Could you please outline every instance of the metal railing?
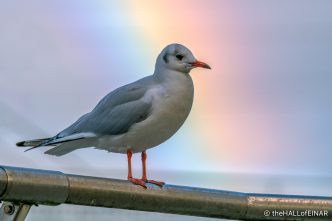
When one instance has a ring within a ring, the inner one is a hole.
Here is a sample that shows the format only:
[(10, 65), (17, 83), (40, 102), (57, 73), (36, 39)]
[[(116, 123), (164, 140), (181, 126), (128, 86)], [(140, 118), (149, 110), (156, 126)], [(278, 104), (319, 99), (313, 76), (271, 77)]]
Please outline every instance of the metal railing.
[(166, 185), (162, 188), (151, 185), (146, 189), (133, 185), (129, 181), (66, 174), (55, 171), (0, 166), (0, 201), (4, 201), (0, 213), (0, 220), (23, 220), (27, 214), (31, 205), (50, 205), (69, 204), (116, 208), (166, 213), (190, 215), (194, 216), (209, 217), (243, 220), (311, 220), (317, 216), (317, 220), (332, 220), (332, 197), (299, 196), (245, 193), (170, 185)]

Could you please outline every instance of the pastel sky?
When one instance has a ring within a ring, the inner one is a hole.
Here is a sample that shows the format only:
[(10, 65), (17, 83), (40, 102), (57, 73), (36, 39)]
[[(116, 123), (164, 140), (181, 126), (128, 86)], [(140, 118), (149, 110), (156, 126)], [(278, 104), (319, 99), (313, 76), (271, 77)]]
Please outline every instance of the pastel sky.
[(62, 169), (68, 167), (76, 167), (83, 171), (99, 168), (109, 169), (126, 167), (125, 155), (110, 154), (92, 149), (80, 150), (60, 158), (43, 155), (45, 148), (24, 153), (22, 149), (15, 148), (15, 143), (20, 140), (54, 135), (73, 122), (81, 115), (91, 110), (102, 97), (115, 88), (153, 73), (155, 59), (165, 45), (175, 42), (182, 43), (192, 50), (197, 58), (211, 65), (212, 71), (195, 69), (191, 74), (195, 85), (195, 98), (192, 112), (185, 124), (172, 138), (158, 147), (148, 151), (149, 168), (166, 170), (220, 171), (233, 172), (299, 174), (323, 174), (331, 176), (332, 160), (332, 86), (332, 1), (259, 1), (208, 1), (204, 0), (184, 1), (45, 1), (38, 0), (29, 2), (1, 1), (0, 6), (0, 140), (1, 147), (0, 163), (5, 164), (52, 169)]

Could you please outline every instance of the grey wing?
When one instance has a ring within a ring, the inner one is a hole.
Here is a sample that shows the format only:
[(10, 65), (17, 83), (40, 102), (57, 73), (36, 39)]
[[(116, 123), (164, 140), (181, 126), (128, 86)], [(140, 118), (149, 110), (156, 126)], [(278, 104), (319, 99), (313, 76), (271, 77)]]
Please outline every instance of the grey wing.
[[(72, 141), (77, 141), (83, 139), (88, 139), (100, 135), (116, 135), (125, 133), (136, 123), (143, 121), (149, 117), (152, 104), (153, 103), (145, 101), (142, 99), (152, 83), (152, 77), (147, 77), (133, 83), (126, 85), (115, 90), (110, 93), (103, 98), (91, 112), (84, 115), (77, 120), (77, 121), (55, 136), (41, 141), (31, 148), (27, 149), (26, 151), (43, 146), (49, 146), (60, 145), (61, 147), (60, 154), (58, 149), (48, 152), (49, 154), (62, 155), (73, 150), (60, 144)], [(25, 143), (19, 142), (18, 145), (22, 145)]]
[(59, 134), (59, 137), (68, 136), (73, 134), (84, 133), (92, 133), (98, 135), (116, 135), (124, 133), (128, 131), (130, 127), (134, 124), (142, 121), (146, 119), (149, 115), (151, 103), (146, 103), (139, 100), (137, 101), (133, 101), (123, 104), (117, 106), (108, 111), (98, 112), (92, 112), (83, 116), (83, 118), (78, 121), (68, 128)]
[(32, 148), (31, 149), (41, 146), (50, 145), (55, 145), (57, 146), (45, 152), (47, 154), (60, 156), (70, 152), (78, 148), (87, 147), (93, 145), (90, 138), (100, 135), (115, 135), (127, 132), (131, 126), (146, 119), (149, 115), (149, 111), (152, 103), (147, 103), (140, 100), (137, 100), (118, 105), (109, 111), (93, 111), (90, 113), (85, 115), (72, 125), (56, 136), (48, 141)]
[(149, 79), (144, 78), (144, 79), (122, 87), (112, 92), (103, 98), (93, 110), (89, 113), (84, 115), (73, 124), (58, 134), (57, 137), (59, 138), (81, 133), (92, 133), (98, 135), (118, 135), (127, 132), (131, 126), (146, 119), (149, 116), (152, 103), (141, 99), (145, 94), (148, 89)]

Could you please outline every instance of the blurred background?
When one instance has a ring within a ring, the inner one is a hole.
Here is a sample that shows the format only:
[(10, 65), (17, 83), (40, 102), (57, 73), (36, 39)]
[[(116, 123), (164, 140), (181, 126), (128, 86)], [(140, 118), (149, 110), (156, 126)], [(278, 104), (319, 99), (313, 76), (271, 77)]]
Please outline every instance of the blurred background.
[[(91, 110), (104, 95), (116, 88), (153, 73), (155, 60), (159, 52), (168, 44), (176, 42), (183, 44), (192, 50), (197, 58), (211, 65), (212, 71), (195, 69), (191, 74), (195, 85), (195, 97), (193, 109), (186, 123), (171, 139), (159, 146), (148, 151), (148, 177), (174, 184), (250, 192), (331, 196), (332, 172), (332, 102), (331, 98), (332, 90), (332, 1), (271, 0), (235, 1), (204, 0), (184, 1), (106, 1), (51, 0), (17, 1), (0, 1), (0, 164), (62, 171), (68, 173), (126, 179), (126, 155), (97, 151), (91, 148), (73, 152), (60, 158), (43, 154), (45, 147), (24, 153), (22, 149), (14, 147), (17, 141), (54, 135), (72, 123), (81, 115)], [(199, 218), (121, 210), (82, 207), (65, 205), (56, 207), (41, 206), (32, 208), (27, 220), (68, 220), (213, 220), (206, 218)], [(135, 176), (140, 176), (140, 157), (134, 155)]]

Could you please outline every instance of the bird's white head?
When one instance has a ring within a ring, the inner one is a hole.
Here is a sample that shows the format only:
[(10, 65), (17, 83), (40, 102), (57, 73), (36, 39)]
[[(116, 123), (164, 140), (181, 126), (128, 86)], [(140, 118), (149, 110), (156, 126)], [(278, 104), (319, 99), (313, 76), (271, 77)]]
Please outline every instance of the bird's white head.
[(211, 69), (209, 65), (203, 62), (197, 60), (189, 49), (183, 45), (174, 43), (169, 45), (165, 47), (159, 55), (157, 59), (156, 66), (156, 70), (166, 69), (175, 71), (187, 74), (194, 68), (199, 67), (210, 69)]

